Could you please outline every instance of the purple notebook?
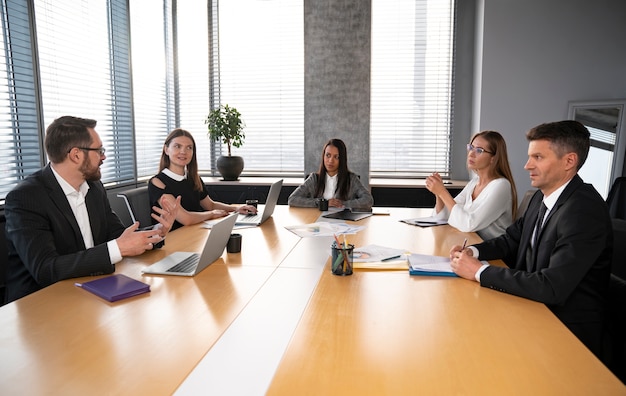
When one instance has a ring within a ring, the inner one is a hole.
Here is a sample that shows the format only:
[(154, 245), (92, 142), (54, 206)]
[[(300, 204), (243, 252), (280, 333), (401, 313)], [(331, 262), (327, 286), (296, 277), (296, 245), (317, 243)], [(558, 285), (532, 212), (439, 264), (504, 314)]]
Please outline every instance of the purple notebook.
[(140, 281), (128, 277), (122, 274), (113, 275), (83, 283), (75, 283), (75, 285), (84, 289), (108, 301), (112, 302), (145, 293), (150, 292), (150, 286)]

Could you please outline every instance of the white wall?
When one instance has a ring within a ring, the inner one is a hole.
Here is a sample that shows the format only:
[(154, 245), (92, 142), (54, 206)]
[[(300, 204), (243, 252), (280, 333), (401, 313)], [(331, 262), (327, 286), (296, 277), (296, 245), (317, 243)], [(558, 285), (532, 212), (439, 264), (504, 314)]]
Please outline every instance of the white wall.
[(478, 58), (478, 76), (475, 96), (479, 102), (474, 107), (473, 129), (480, 130), (491, 129), (500, 131), (506, 138), (513, 173), (519, 195), (531, 187), (528, 174), (523, 168), (527, 157), (527, 143), (524, 133), (540, 123), (567, 119), (568, 101), (615, 99), (626, 98), (626, 0), (478, 0), (477, 10), (485, 12), (477, 17), (483, 21), (482, 42), (475, 48), (482, 48), (482, 57)]

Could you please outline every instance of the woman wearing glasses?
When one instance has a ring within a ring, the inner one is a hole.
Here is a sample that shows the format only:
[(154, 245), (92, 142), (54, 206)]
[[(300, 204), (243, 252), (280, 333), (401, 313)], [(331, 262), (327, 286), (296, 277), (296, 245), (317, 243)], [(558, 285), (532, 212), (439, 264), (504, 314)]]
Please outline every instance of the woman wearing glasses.
[(506, 144), (501, 134), (495, 131), (484, 131), (474, 135), (467, 147), (467, 167), (473, 173), (473, 177), (459, 194), (453, 198), (444, 185), (440, 175), (435, 173), (426, 178), (426, 188), (436, 196), (436, 202), (434, 210), (434, 217), (438, 219), (448, 219), (448, 223), (463, 232), (476, 232), (484, 239), (489, 239), (503, 234), (516, 216), (517, 204), (516, 188), (509, 165)]

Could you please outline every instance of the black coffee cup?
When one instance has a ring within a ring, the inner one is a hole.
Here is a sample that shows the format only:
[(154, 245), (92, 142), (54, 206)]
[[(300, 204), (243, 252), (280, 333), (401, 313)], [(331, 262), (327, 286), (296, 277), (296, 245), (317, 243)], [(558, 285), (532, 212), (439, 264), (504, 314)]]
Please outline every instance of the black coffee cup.
[(242, 239), (242, 235), (237, 233), (233, 233), (230, 237), (227, 244), (227, 252), (230, 253), (239, 253), (241, 250)]
[(328, 200), (323, 198), (321, 198), (317, 200), (317, 205), (320, 211), (327, 211), (329, 206)]

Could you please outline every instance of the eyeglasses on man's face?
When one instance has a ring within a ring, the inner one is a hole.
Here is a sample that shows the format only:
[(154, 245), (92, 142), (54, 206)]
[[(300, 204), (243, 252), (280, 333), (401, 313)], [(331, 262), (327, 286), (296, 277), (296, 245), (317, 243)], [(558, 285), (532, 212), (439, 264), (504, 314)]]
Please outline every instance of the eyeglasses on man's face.
[(87, 151), (94, 151), (98, 152), (100, 156), (104, 156), (106, 151), (107, 150), (103, 147), (96, 148), (84, 147), (76, 147), (79, 149)]
[(489, 154), (493, 154), (493, 152), (488, 151), (481, 147), (476, 147), (471, 144), (467, 144), (467, 150), (468, 152), (472, 152), (472, 151), (476, 153), (476, 155), (480, 155), (484, 152), (488, 153)]

